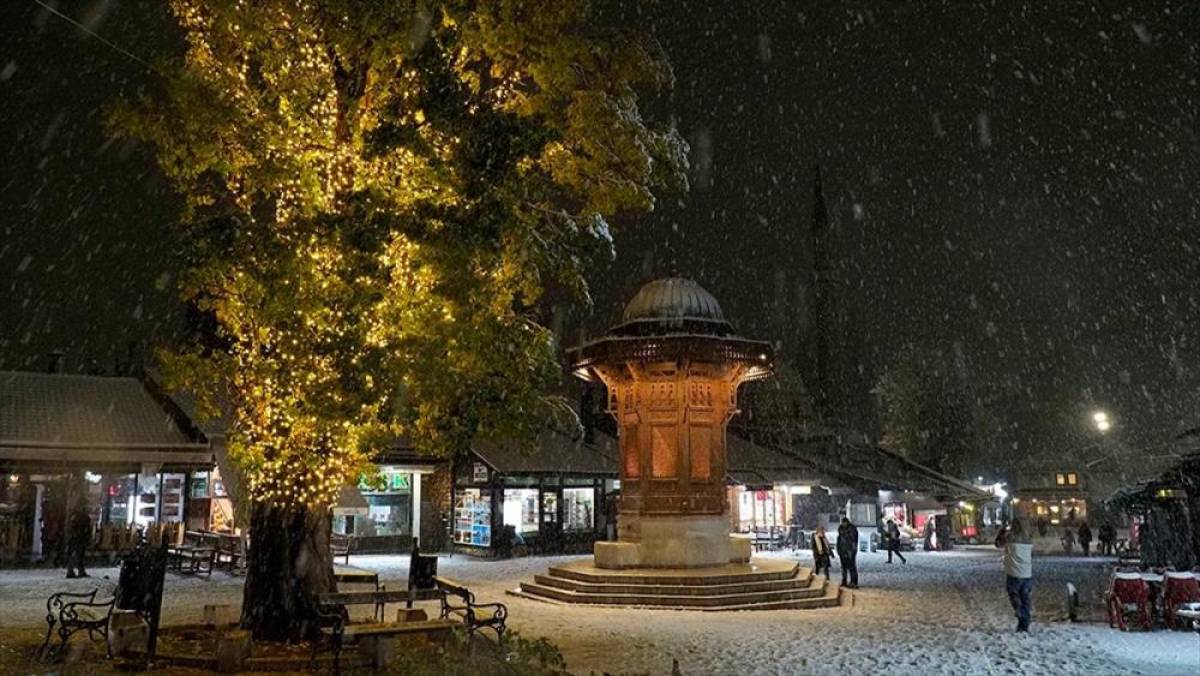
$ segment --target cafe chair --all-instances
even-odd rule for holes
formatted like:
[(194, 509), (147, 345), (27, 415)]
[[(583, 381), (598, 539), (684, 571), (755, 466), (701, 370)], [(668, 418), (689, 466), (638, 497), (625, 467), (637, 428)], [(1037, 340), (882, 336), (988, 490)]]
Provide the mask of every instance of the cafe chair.
[[(1200, 581), (1196, 578), (1195, 574), (1183, 572), (1166, 572), (1164, 580), (1163, 602), (1164, 616), (1167, 626), (1172, 629), (1176, 628), (1179, 621), (1176, 615), (1176, 610), (1184, 603), (1200, 603)], [(1182, 625), (1186, 628), (1186, 622)]]
[(1127, 613), (1136, 613), (1139, 621), (1148, 631), (1151, 627), (1149, 604), (1149, 587), (1138, 573), (1114, 573), (1107, 596), (1108, 619), (1110, 627), (1126, 629), (1126, 623), (1125, 618)]

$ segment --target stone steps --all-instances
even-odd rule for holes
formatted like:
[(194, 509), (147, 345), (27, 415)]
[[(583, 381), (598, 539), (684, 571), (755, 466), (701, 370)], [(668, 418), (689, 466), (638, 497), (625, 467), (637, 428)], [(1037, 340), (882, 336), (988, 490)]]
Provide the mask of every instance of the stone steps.
[(841, 606), (843, 595), (849, 593), (834, 585), (830, 585), (822, 578), (816, 578), (811, 588), (800, 590), (806, 594), (795, 598), (787, 591), (782, 592), (714, 597), (677, 596), (673, 597), (624, 595), (613, 595), (597, 597), (523, 583), (520, 589), (508, 591), (512, 595), (558, 605), (586, 605), (596, 607), (636, 607), (658, 609), (714, 612), (721, 611), (801, 609), (814, 609)]
[(585, 582), (553, 575), (535, 575), (534, 581), (537, 585), (584, 594), (666, 595), (691, 596), (709, 596), (784, 591), (809, 588), (812, 573), (804, 570), (804, 574), (789, 579), (767, 580), (760, 581), (695, 585), (596, 582)]
[(776, 565), (760, 570), (750, 570), (744, 565), (732, 565), (710, 569), (685, 569), (668, 572), (652, 569), (618, 570), (585, 569), (580, 567), (552, 566), (548, 571), (550, 576), (587, 583), (633, 583), (643, 585), (702, 585), (747, 583), (778, 580), (791, 580), (803, 571), (798, 564), (790, 563), (783, 565)]

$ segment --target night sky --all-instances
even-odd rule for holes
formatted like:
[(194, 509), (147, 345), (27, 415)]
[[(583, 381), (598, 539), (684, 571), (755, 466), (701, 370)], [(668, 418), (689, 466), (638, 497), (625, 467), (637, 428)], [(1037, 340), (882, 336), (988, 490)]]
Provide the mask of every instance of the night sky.
[[(663, 197), (652, 216), (618, 219), (617, 260), (595, 273), (596, 311), (582, 322), (593, 332), (605, 326), (640, 283), (675, 268), (713, 291), (740, 332), (791, 346), (800, 327), (796, 288), (808, 265), (815, 164), (821, 168), (853, 330), (842, 349), (869, 386), (895, 354), (910, 344), (958, 360), (1010, 432), (997, 456), (1045, 456), (1088, 443), (1087, 412), (1101, 406), (1116, 418), (1118, 438), (1134, 446), (1155, 443), (1200, 422), (1200, 261), (1200, 141), (1200, 5), (1181, 1), (1093, 2), (930, 2), (782, 3), (714, 2), (666, 2), (631, 19), (650, 26), (672, 59), (678, 84), (672, 96), (648, 105), (672, 112), (692, 147), (692, 193)], [(172, 283), (184, 251), (171, 226), (176, 203), (142, 148), (107, 138), (100, 127), (102, 106), (114, 96), (131, 94), (147, 80), (142, 66), (31, 3), (10, 2), (0, 12), (0, 237), (0, 368), (39, 368), (48, 349), (66, 349), (73, 368), (111, 368), (135, 340), (148, 345), (170, 339), (179, 324)], [(172, 33), (159, 2), (88, 0), (57, 5), (123, 49), (149, 60), (173, 48)]]

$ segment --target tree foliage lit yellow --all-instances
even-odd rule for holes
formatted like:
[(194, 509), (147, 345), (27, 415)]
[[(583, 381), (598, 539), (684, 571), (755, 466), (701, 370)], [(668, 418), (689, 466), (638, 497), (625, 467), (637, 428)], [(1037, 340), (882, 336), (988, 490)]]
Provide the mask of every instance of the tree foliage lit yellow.
[(111, 121), (119, 129), (152, 145), (163, 172), (186, 197), (185, 223), (195, 256), (183, 290), (202, 320), (192, 342), (168, 360), (177, 380), (232, 415), (231, 446), (257, 500), (283, 506), (327, 507), (341, 485), (362, 471), (371, 451), (402, 434), (429, 452), (449, 453), (477, 437), (531, 437), (563, 403), (548, 395), (561, 374), (551, 336), (534, 311), (546, 285), (564, 286), (586, 301), (584, 266), (597, 247), (611, 246), (606, 218), (623, 209), (652, 209), (655, 189), (684, 187), (686, 146), (672, 127), (643, 118), (638, 96), (671, 85), (672, 73), (654, 44), (623, 29), (636, 5), (578, 0), (403, 2), (264, 0), (172, 0), (172, 7), (186, 38), (186, 51), (164, 65), (159, 89), (115, 108)]

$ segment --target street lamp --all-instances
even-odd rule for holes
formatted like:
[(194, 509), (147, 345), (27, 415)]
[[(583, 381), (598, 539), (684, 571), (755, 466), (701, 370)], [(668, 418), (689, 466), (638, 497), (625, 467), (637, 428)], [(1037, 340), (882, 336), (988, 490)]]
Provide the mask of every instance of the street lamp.
[(1106, 412), (1102, 411), (1096, 411), (1092, 417), (1097, 429), (1103, 433), (1108, 431), (1111, 427), (1111, 423)]

